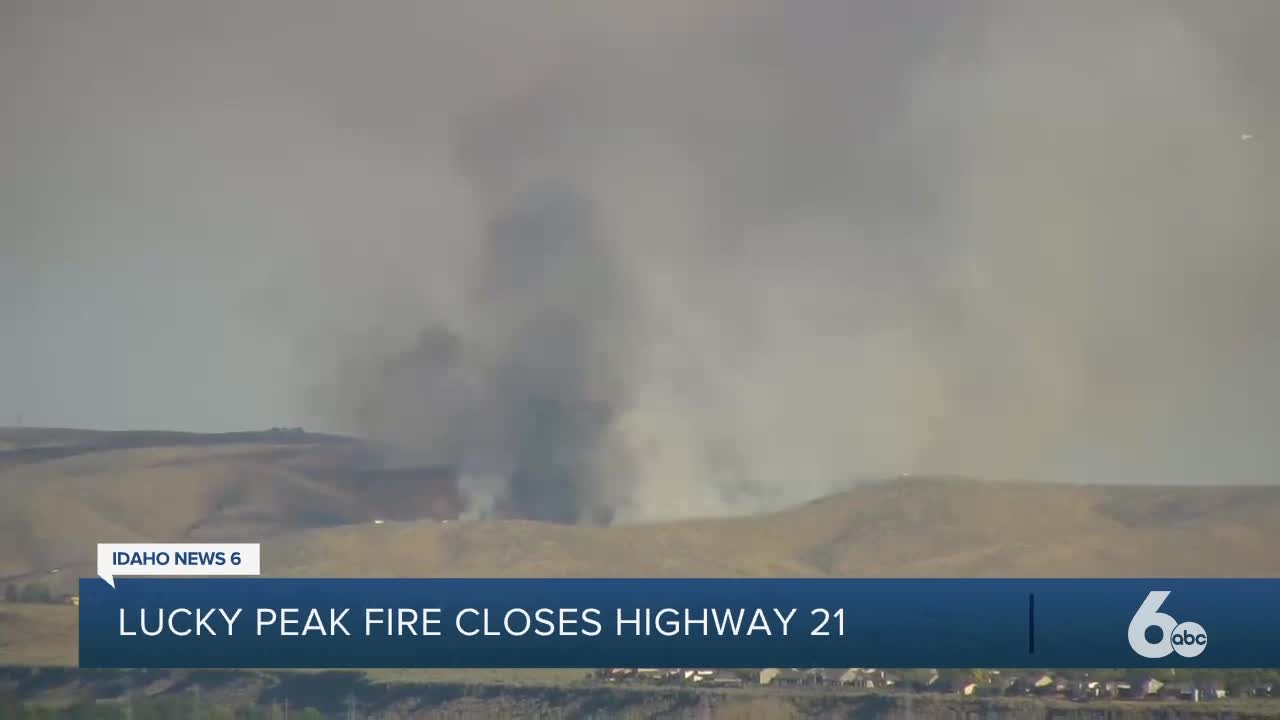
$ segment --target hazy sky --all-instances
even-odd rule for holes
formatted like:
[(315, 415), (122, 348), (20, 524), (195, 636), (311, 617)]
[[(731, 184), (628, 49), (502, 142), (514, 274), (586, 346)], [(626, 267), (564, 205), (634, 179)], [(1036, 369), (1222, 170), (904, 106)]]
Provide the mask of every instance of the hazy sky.
[(213, 430), (289, 425), (366, 434), (398, 444), (422, 460), (457, 462), (503, 479), (504, 492), (549, 498), (547, 515), (580, 515), (599, 505), (635, 518), (670, 514), (673, 496), (697, 513), (793, 501), (868, 475), (926, 471), (1093, 481), (1268, 482), (1280, 465), (1280, 313), (1276, 50), (1280, 5), (1272, 0), (1079, 2), (781, 0), (623, 1), (0, 0), (0, 424)]

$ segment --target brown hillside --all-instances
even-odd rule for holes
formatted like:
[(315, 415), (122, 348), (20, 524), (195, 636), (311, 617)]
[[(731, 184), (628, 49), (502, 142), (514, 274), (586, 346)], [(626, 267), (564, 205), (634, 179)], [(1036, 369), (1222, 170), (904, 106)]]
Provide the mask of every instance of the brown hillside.
[[(844, 576), (848, 577), (1047, 576), (1280, 576), (1280, 487), (1115, 487), (911, 478), (868, 484), (794, 508), (760, 516), (606, 528), (575, 527), (522, 521), (444, 522), (427, 519), (434, 512), (456, 512), (457, 495), (448, 475), (432, 469), (384, 471), (358, 467), (351, 448), (320, 443), (222, 442), (119, 449), (79, 448), (63, 457), (18, 461), (0, 469), (0, 576), (7, 582), (44, 581), (55, 592), (72, 591), (76, 577), (93, 575), (93, 547), (100, 541), (246, 540), (263, 542), (264, 572), (271, 575), (384, 577), (425, 576)], [(74, 663), (74, 612), (61, 606), (6, 606), (0, 614), (0, 662)], [(86, 443), (86, 436), (68, 432), (56, 437), (33, 435), (45, 442)]]
[(567, 527), (524, 522), (388, 524), (308, 531), (279, 537), (264, 556), (265, 570), (276, 574), (336, 576), (691, 576), (1022, 576), (1270, 576), (1280, 572), (1280, 487), (1144, 488), (908, 479), (867, 485), (787, 511), (755, 517), (614, 528)]
[[(361, 467), (361, 448), (354, 444), (274, 442), (274, 437), (217, 436), (217, 442), (113, 448), (113, 444), (135, 444), (148, 441), (147, 435), (24, 430), (0, 433), (10, 447), (0, 455), (0, 578), (27, 579), (61, 568), (54, 589), (66, 590), (75, 570), (88, 573), (96, 542), (205, 540), (254, 541), (304, 529), (366, 523), (381, 516), (408, 519), (456, 516), (461, 506), (453, 478), (436, 470), (372, 470)], [(200, 436), (160, 437), (172, 442), (200, 441)], [(58, 449), (61, 456), (28, 453), (32, 450)]]
[[(64, 591), (78, 574), (90, 575), (94, 545), (104, 541), (244, 540), (264, 542), (264, 570), (287, 575), (750, 576), (1038, 576), (1273, 575), (1280, 572), (1280, 487), (1144, 487), (1082, 486), (912, 478), (869, 484), (792, 509), (753, 517), (608, 528), (572, 527), (517, 521), (439, 523), (457, 514), (459, 500), (451, 476), (438, 470), (380, 470), (359, 466), (359, 447), (284, 434), (231, 434), (209, 443), (195, 443), (200, 435), (23, 431), (0, 433), (10, 447), (88, 444), (65, 457), (19, 462), (0, 470), (0, 579), (43, 577)], [(160, 439), (161, 446), (101, 449), (104, 437), (118, 444)]]

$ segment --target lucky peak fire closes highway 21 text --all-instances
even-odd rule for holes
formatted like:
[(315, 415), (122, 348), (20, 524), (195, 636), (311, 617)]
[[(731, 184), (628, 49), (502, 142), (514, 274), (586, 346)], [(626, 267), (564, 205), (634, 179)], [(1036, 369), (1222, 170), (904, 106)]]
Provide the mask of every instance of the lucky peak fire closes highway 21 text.
[(639, 636), (788, 636), (794, 632), (806, 632), (813, 636), (844, 636), (844, 609), (815, 608), (803, 613), (797, 608), (739, 608), (731, 609), (651, 608), (617, 609), (608, 614), (599, 608), (512, 608), (499, 613), (486, 608), (464, 608), (448, 614), (442, 608), (366, 608), (353, 612), (351, 608), (255, 608), (247, 617), (244, 608), (138, 608), (136, 614), (119, 609), (119, 633), (120, 637), (172, 635), (176, 637), (234, 635), (238, 632), (285, 637), (365, 635), (395, 637), (405, 636), (440, 637), (453, 633), (463, 637), (485, 636), (594, 637), (604, 634), (610, 625), (614, 637)]

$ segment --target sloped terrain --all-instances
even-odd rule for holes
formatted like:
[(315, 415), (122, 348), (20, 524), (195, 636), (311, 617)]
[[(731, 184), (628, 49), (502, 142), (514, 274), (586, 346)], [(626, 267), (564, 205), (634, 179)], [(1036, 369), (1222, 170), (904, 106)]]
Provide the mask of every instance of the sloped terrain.
[(97, 542), (164, 541), (259, 541), (288, 532), (361, 523), (384, 517), (410, 519), (455, 517), (461, 508), (452, 475), (435, 468), (382, 469), (375, 465), (376, 453), (360, 441), (287, 431), (201, 435), (174, 433), (98, 433), (79, 431), (19, 429), (0, 433), (9, 448), (0, 454), (0, 578), (20, 580), (62, 571), (46, 580), (64, 591), (77, 572), (88, 574)]
[[(0, 578), (9, 584), (37, 580), (56, 592), (72, 592), (77, 577), (93, 575), (93, 550), (98, 541), (262, 541), (264, 574), (290, 576), (538, 576), (941, 577), (1280, 576), (1280, 487), (1175, 487), (1077, 486), (944, 478), (902, 478), (865, 485), (791, 509), (757, 516), (603, 528), (547, 524), (514, 519), (477, 522), (443, 522), (457, 517), (461, 501), (451, 474), (438, 468), (382, 468), (369, 465), (369, 449), (358, 441), (310, 438), (242, 437), (233, 442), (167, 444), (126, 448), (99, 446), (90, 435), (63, 430), (41, 438), (49, 446), (78, 447), (62, 457), (13, 463), (0, 472)], [(0, 616), (0, 663), (38, 657), (74, 663), (74, 614), (56, 606), (32, 606)]]
[(864, 486), (790, 510), (754, 517), (606, 528), (571, 527), (514, 521), (478, 523), (421, 523), (336, 528), (285, 535), (273, 542), (264, 570), (287, 575), (436, 576), (752, 576), (947, 577), (1269, 576), (1280, 571), (1280, 487), (1206, 488), (1071, 486), (1028, 483), (991, 483), (960, 479), (901, 479)]
[(375, 465), (376, 452), (360, 441), (291, 431), (205, 435), (14, 429), (0, 432), (9, 454), (60, 447), (65, 456), (12, 462), (0, 473), (0, 578), (28, 577), (60, 568), (61, 581), (89, 573), (96, 542), (240, 540), (268, 542), (264, 570), (288, 575), (523, 575), (954, 576), (1265, 575), (1280, 572), (1280, 487), (1175, 487), (1077, 486), (938, 478), (903, 478), (865, 485), (788, 510), (759, 516), (605, 528), (576, 527), (514, 520), (443, 523), (463, 510), (453, 475), (442, 468), (388, 468)]

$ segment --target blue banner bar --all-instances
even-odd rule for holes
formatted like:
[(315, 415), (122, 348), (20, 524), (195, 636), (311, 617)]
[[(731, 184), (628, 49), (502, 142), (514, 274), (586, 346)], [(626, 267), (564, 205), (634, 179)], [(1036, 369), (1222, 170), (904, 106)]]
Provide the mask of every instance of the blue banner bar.
[(416, 579), (118, 578), (114, 589), (98, 578), (81, 580), (79, 657), (83, 668), (329, 668), (876, 667), (997, 668), (1280, 667), (1280, 580), (916, 579)]

